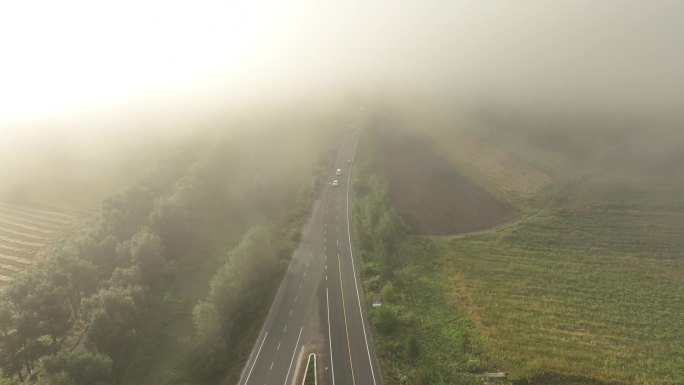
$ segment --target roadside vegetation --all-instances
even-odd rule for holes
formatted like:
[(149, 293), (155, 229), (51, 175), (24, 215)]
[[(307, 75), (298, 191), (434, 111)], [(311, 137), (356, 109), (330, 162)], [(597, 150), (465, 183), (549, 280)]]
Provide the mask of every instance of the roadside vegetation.
[(370, 128), (363, 132), (353, 171), (354, 235), (362, 264), (367, 303), (371, 302), (374, 295), (381, 294), (382, 306), (369, 310), (374, 339), (385, 383), (389, 385), (410, 383), (451, 384), (480, 384), (484, 381), (472, 375), (488, 369), (494, 369), (484, 356), (479, 334), (463, 309), (456, 307), (449, 275), (445, 268), (444, 251), (439, 242), (428, 237), (410, 235), (407, 227), (403, 225), (390, 206), (388, 182), (384, 174), (385, 163), (379, 153), (377, 132)]
[[(23, 382), (31, 371), (33, 381), (54, 384), (137, 384), (141, 383), (202, 384), (231, 383), (237, 377), (259, 325), (258, 319), (265, 314), (276, 285), (298, 239), (300, 229), (321, 179), (317, 176), (329, 161), (332, 132), (319, 127), (335, 127), (334, 114), (318, 115), (303, 117), (289, 115), (244, 122), (237, 131), (208, 130), (175, 146), (144, 170), (134, 183), (103, 200), (98, 211), (74, 235), (66, 238), (50, 253), (13, 279), (0, 296), (0, 366), (5, 379)], [(296, 129), (276, 128), (276, 124), (289, 124)]]
[[(669, 167), (667, 161), (678, 157), (666, 152), (653, 158), (653, 164), (628, 155), (633, 142), (623, 137), (614, 147), (630, 144), (608, 156), (589, 145), (577, 153), (578, 146), (550, 151), (533, 146), (549, 134), (542, 128), (508, 132), (492, 130), (478, 137), (474, 131), (449, 130), (443, 121), (424, 121), (420, 128), (434, 124), (437, 128), (414, 130), (460, 172), (518, 211), (518, 219), (494, 228), (448, 236), (420, 236), (393, 205), (392, 178), (402, 177), (402, 173), (388, 171), (395, 163), (388, 163), (383, 148), (391, 141), (379, 135), (382, 121), (368, 121), (354, 170), (354, 226), (363, 267), (367, 304), (376, 293), (382, 296), (383, 306), (368, 310), (386, 383), (488, 383), (525, 385), (676, 384), (684, 383), (684, 325), (684, 243), (684, 184), (676, 167)], [(488, 153), (498, 171), (482, 175), (478, 158)], [(517, 133), (522, 134), (502, 149), (494, 138)], [(598, 132), (596, 146), (605, 146), (613, 136), (606, 130)], [(637, 166), (629, 172), (615, 168), (605, 159)], [(506, 371), (506, 379), (482, 378), (479, 373)], [(406, 150), (402, 154), (419, 163), (423, 158)], [(530, 168), (529, 164), (538, 164), (548, 175)], [(645, 140), (644, 153), (654, 150)], [(529, 143), (521, 145), (527, 134)], [(660, 168), (645, 170), (646, 165)]]
[(308, 363), (305, 370), (305, 377), (303, 381), (303, 385), (316, 385), (317, 383), (316, 371), (318, 370), (315, 359), (312, 357), (308, 357), (310, 358), (307, 358)]

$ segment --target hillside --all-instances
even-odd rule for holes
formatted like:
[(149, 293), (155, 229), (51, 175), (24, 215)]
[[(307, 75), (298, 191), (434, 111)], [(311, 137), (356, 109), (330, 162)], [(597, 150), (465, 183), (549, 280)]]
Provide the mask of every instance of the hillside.
[[(430, 341), (429, 346), (388, 333), (378, 317), (374, 325), (383, 364), (389, 373), (386, 383), (401, 383), (403, 377), (420, 382), (429, 377), (431, 383), (476, 383), (472, 374), (484, 371), (506, 371), (510, 382), (518, 384), (594, 385), (599, 384), (678, 384), (684, 382), (684, 337), (681, 333), (684, 316), (684, 243), (684, 183), (645, 171), (647, 167), (635, 167), (630, 174), (607, 166), (628, 158), (633, 165), (640, 159), (619, 143), (633, 143), (625, 138), (598, 160), (582, 157), (581, 152), (597, 154), (611, 134), (598, 130), (595, 148), (538, 148), (538, 135), (547, 135), (540, 127), (521, 132), (514, 142), (501, 143), (513, 133), (499, 126), (484, 130), (465, 129), (446, 115), (403, 112), (414, 142), (432, 146), (432, 157), (440, 159), (438, 171), (394, 172), (386, 166), (374, 170), (377, 179), (387, 178), (386, 209), (398, 216), (393, 221), (410, 225), (395, 231), (396, 246), (382, 246), (386, 233), (377, 234), (378, 245), (363, 247), (368, 295), (381, 290), (402, 332)], [(489, 229), (457, 235), (424, 237), (412, 218), (430, 215), (429, 205), (439, 205), (442, 195), (461, 202), (472, 202), (472, 196), (442, 181), (448, 173), (464, 175), (481, 199), (495, 199), (516, 208), (517, 219)], [(388, 132), (381, 139), (366, 136), (365, 154), (381, 163), (431, 164), (417, 145), (398, 148)], [(428, 178), (439, 180), (411, 213), (395, 198), (416, 181)], [(453, 360), (447, 369), (429, 364), (433, 360)], [(357, 207), (357, 215), (383, 218), (365, 208)], [(400, 343), (415, 355), (393, 353)], [(368, 196), (382, 196), (382, 182)], [(467, 214), (452, 211), (453, 220), (468, 218)], [(369, 131), (382, 120), (369, 120)], [(657, 160), (677, 159), (663, 153)], [(550, 159), (565, 159), (551, 164)], [(585, 136), (589, 129), (577, 133)]]

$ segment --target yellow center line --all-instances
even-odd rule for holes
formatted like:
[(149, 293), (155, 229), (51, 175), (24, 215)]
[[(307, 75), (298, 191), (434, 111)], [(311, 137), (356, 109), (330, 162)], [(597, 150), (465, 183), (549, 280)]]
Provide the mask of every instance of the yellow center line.
[(355, 385), (355, 379), (352, 359), (351, 355), (351, 351), (349, 338), (348, 333), (348, 329), (346, 313), (346, 309), (344, 297), (344, 292), (342, 282), (342, 278), (341, 263), (340, 258), (338, 253), (338, 267), (340, 279), (340, 285), (342, 297), (343, 313), (344, 320), (345, 326), (345, 330), (348, 348), (350, 366), (352, 374), (352, 380), (354, 385)]

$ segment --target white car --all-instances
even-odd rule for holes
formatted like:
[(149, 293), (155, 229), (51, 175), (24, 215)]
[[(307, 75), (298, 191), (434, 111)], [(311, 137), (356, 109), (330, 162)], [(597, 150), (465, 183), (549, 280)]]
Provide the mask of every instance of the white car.
[(338, 168), (336, 171), (336, 175), (339, 176), (342, 174), (342, 170)]
[(337, 179), (333, 180), (332, 185), (332, 186), (337, 187), (339, 184), (339, 182)]

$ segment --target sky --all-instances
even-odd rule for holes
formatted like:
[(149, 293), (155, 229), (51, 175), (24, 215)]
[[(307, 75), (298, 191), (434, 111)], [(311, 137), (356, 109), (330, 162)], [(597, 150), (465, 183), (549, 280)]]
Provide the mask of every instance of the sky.
[(51, 124), (34, 125), (36, 121), (49, 122), (62, 118), (92, 114), (147, 110), (160, 115), (233, 104), (257, 103), (262, 100), (307, 97), (338, 92), (378, 92), (406, 94), (455, 93), (469, 101), (493, 100), (532, 105), (539, 101), (574, 104), (596, 109), (677, 111), (684, 101), (684, 28), (684, 2), (673, 0), (419, 0), (281, 0), (185, 1), (131, 0), (109, 1), (61, 0), (2, 1), (0, 9), (0, 128), (3, 136)]

